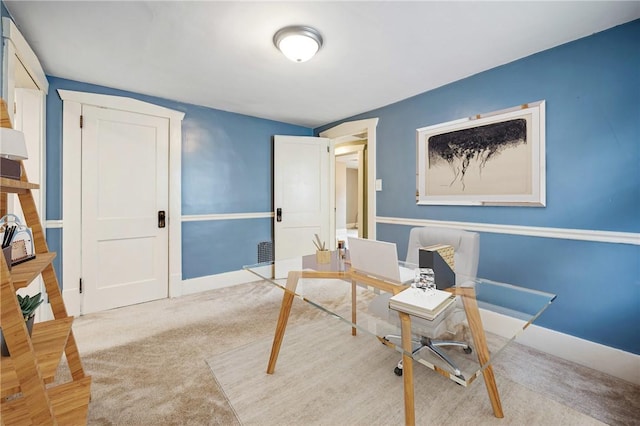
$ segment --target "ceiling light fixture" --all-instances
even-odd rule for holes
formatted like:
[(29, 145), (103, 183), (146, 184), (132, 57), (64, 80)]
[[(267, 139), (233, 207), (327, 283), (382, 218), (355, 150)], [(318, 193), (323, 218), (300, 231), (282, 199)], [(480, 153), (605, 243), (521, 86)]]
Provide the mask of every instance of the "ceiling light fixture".
[(312, 58), (322, 46), (323, 42), (322, 36), (316, 29), (306, 26), (290, 26), (281, 29), (274, 34), (273, 41), (275, 46), (289, 59), (295, 62), (304, 62)]

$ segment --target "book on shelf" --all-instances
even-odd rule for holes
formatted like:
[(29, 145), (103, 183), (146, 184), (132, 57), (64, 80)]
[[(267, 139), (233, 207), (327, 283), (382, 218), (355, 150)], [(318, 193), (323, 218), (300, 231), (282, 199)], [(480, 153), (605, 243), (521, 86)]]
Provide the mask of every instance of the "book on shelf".
[(391, 297), (389, 301), (389, 308), (400, 311), (429, 320), (434, 319), (455, 301), (455, 295), (445, 291), (434, 289), (429, 289), (425, 290), (418, 288), (410, 287)]
[(431, 268), (434, 272), (436, 287), (441, 290), (455, 285), (454, 260), (455, 253), (453, 246), (445, 244), (438, 244), (426, 247), (419, 248), (419, 268)]

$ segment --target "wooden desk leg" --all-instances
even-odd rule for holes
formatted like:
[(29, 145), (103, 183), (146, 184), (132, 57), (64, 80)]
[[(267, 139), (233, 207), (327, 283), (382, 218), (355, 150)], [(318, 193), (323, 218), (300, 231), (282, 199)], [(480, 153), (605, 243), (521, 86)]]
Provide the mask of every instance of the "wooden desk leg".
[(403, 369), (404, 391), (405, 415), (405, 424), (408, 426), (415, 426), (414, 388), (413, 381), (413, 361), (412, 357), (406, 354), (411, 354), (413, 349), (411, 339), (411, 324), (410, 315), (399, 311), (399, 315), (401, 320), (401, 333), (403, 353)]
[(273, 374), (286, 328), (292, 305), (295, 296), (295, 292), (300, 275), (300, 272), (289, 272), (287, 279), (286, 291), (284, 293), (279, 316), (271, 351), (270, 357), (267, 370), (267, 374)]
[[(478, 359), (481, 365), (485, 365), (489, 360), (490, 356), (482, 323), (475, 295), (475, 290), (472, 288), (462, 288), (457, 290), (462, 296), (463, 303), (473, 338)], [(499, 418), (503, 418), (504, 416), (492, 366), (488, 365), (483, 371), (483, 375), (488, 394), (494, 413), (495, 417)]]
[[(352, 322), (353, 324), (357, 324), (356, 319), (357, 321), (357, 317), (356, 313), (357, 311), (356, 304), (357, 303), (356, 296), (356, 281), (352, 280), (351, 282), (352, 290)], [(352, 327), (352, 336), (356, 336), (357, 335), (357, 331), (356, 327)]]

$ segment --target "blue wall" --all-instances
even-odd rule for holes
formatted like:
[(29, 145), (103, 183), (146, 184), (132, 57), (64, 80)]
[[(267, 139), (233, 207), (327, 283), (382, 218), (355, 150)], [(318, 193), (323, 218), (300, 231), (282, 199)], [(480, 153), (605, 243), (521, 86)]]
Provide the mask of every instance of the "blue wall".
[[(377, 177), (383, 180), (383, 191), (377, 193), (377, 216), (387, 217), (607, 231), (640, 233), (640, 19), (627, 24), (528, 57), (379, 109), (344, 120), (380, 117), (377, 132)], [(537, 321), (539, 325), (582, 338), (640, 354), (640, 246), (484, 233), (481, 238), (480, 276), (558, 294), (556, 301)], [(546, 128), (547, 204), (545, 208), (523, 207), (420, 206), (415, 204), (415, 136), (417, 128), (546, 99)], [(377, 224), (377, 239), (397, 242), (400, 256), (405, 256), (409, 226)], [(315, 130), (316, 134), (338, 122)]]
[[(129, 97), (184, 112), (182, 135), (182, 215), (197, 215), (239, 213), (263, 213), (272, 211), (272, 136), (277, 134), (311, 136), (312, 129), (128, 92), (48, 76), (50, 86), (47, 101), (47, 220), (62, 219), (62, 129), (62, 101), (56, 91), (61, 89)], [(191, 278), (238, 270), (244, 265), (257, 262), (257, 242), (273, 239), (271, 219), (258, 219), (192, 221), (182, 223), (183, 253), (183, 279)], [(61, 247), (51, 242), (51, 250), (61, 251)]]

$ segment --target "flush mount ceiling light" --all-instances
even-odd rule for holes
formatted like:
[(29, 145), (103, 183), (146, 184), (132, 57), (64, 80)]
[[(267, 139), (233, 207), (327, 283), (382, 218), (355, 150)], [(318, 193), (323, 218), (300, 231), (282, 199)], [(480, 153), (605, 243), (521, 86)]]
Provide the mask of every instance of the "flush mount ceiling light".
[(275, 33), (273, 40), (276, 47), (289, 59), (295, 62), (304, 62), (312, 58), (321, 47), (323, 43), (322, 37), (316, 29), (306, 26), (290, 26), (281, 29)]

